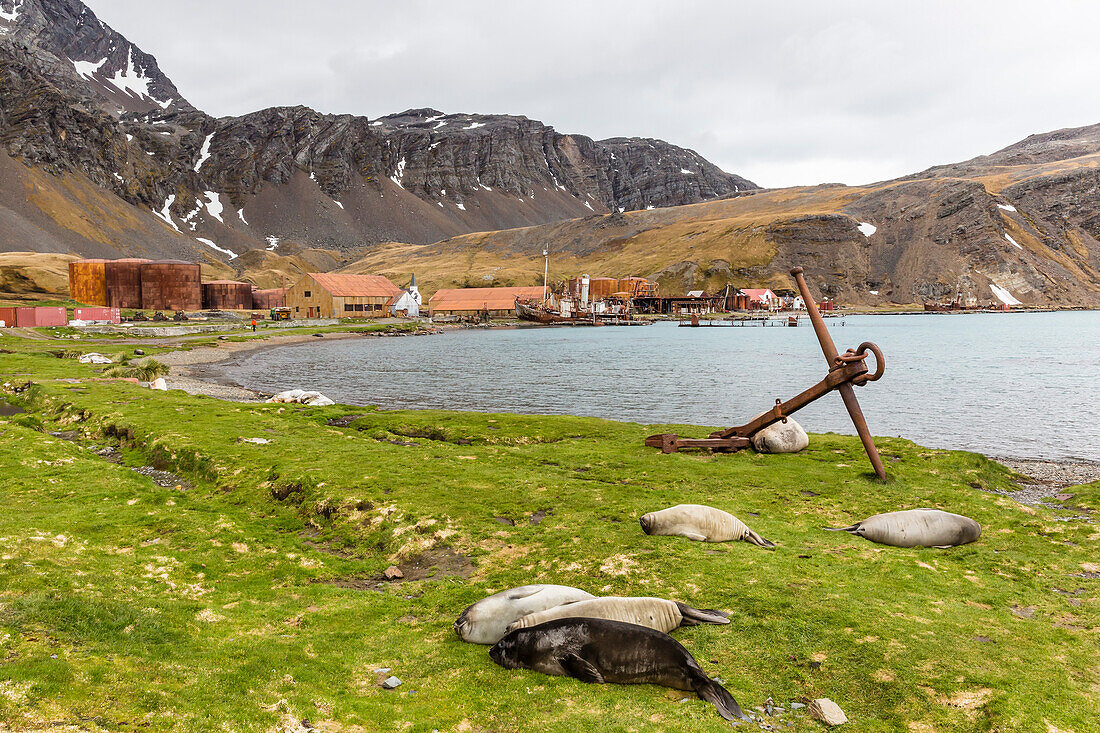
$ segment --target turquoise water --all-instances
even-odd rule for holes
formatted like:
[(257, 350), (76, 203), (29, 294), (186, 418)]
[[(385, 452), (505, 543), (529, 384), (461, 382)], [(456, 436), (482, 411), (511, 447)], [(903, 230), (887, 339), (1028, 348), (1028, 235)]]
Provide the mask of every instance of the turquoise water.
[[(669, 322), (643, 328), (464, 330), (433, 337), (332, 341), (275, 349), (243, 358), (227, 372), (240, 385), (269, 391), (299, 387), (318, 390), (340, 402), (394, 408), (424, 408), (595, 416), (644, 423), (685, 423), (712, 426), (737, 425), (823, 379), (827, 368), (812, 328), (679, 328)], [(868, 340), (878, 343), (887, 358), (885, 377), (856, 391), (874, 435), (904, 436), (927, 446), (973, 450), (990, 456), (1100, 460), (1100, 312), (879, 316), (849, 316), (828, 321), (839, 351)], [(810, 432), (854, 432), (838, 395), (829, 394), (795, 416)]]

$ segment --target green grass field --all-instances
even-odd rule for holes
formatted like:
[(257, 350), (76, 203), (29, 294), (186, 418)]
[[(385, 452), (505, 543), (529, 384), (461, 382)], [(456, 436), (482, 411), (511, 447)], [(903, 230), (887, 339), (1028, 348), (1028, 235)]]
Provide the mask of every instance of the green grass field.
[[(729, 727), (710, 706), (691, 695), (652, 686), (605, 686), (498, 668), (483, 647), (460, 642), (450, 626), (464, 607), (492, 592), (524, 583), (561, 583), (608, 595), (654, 595), (731, 612), (731, 625), (687, 628), (673, 634), (749, 710), (771, 696), (780, 706), (804, 697), (830, 697), (846, 711), (852, 731), (1100, 731), (1100, 527), (1076, 516), (1097, 507), (1095, 486), (1080, 488), (1079, 508), (1057, 511), (1023, 506), (987, 491), (1013, 488), (1011, 472), (979, 455), (925, 449), (902, 439), (879, 439), (891, 479), (875, 481), (856, 438), (818, 434), (799, 456), (662, 454), (641, 444), (657, 427), (575, 418), (230, 403), (123, 383), (90, 381), (101, 369), (50, 355), (57, 344), (0, 338), (0, 377), (8, 400), (28, 410), (0, 422), (0, 730), (299, 731), (720, 731)], [(928, 506), (968, 514), (985, 527), (979, 543), (949, 550), (889, 548), (823, 529), (885, 511)], [(772, 552), (744, 543), (708, 544), (642, 534), (636, 518), (648, 511), (690, 501), (727, 509), (779, 546)], [(802, 711), (769, 721), (783, 731), (823, 730)], [(161, 487), (132, 467), (166, 470), (182, 479)], [(117, 353), (133, 346), (70, 342), (63, 347)], [(388, 583), (379, 576), (391, 564), (403, 568), (406, 580)], [(378, 685), (390, 673), (404, 682), (392, 692)]]

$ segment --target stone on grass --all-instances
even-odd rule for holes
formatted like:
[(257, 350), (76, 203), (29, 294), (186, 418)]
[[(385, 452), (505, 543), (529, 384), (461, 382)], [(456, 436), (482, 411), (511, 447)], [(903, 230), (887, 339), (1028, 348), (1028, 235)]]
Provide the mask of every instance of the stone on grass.
[(802, 426), (789, 417), (786, 423), (777, 422), (758, 432), (752, 439), (752, 443), (755, 450), (762, 453), (794, 453), (805, 449), (809, 444), (808, 436)]
[(79, 363), (86, 364), (111, 364), (112, 360), (108, 357), (102, 354), (94, 352), (90, 352), (79, 357)]
[(402, 684), (401, 680), (395, 676), (391, 676), (384, 680), (381, 686), (386, 689), (394, 689)]
[(836, 726), (844, 724), (848, 722), (847, 717), (838, 705), (827, 698), (814, 699), (809, 705), (809, 710), (812, 717), (823, 722), (826, 726)]
[(162, 391), (166, 391), (168, 390), (166, 382), (163, 377), (159, 377), (150, 384), (150, 388), (154, 390)]
[(397, 566), (391, 566), (386, 568), (384, 572), (384, 576), (387, 580), (391, 580), (400, 579), (404, 577), (403, 573)]

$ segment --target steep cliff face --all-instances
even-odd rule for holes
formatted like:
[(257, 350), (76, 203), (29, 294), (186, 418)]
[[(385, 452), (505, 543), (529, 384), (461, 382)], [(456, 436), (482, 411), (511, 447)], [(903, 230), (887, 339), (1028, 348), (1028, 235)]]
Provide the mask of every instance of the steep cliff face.
[[(618, 210), (692, 203), (755, 187), (750, 181), (723, 172), (694, 153), (659, 141), (618, 139), (604, 142), (563, 134), (540, 122), (513, 116), (447, 115), (431, 109), (412, 110), (374, 120), (348, 115), (324, 115), (304, 107), (277, 108), (216, 120), (191, 106), (158, 67), (155, 59), (104, 24), (78, 0), (0, 0), (0, 70), (4, 86), (0, 101), (0, 140), (9, 156), (56, 176), (79, 175), (159, 220), (180, 251), (197, 251), (227, 261), (253, 247), (291, 253), (314, 246), (352, 252), (383, 241), (429, 242), (467, 232), (530, 225)], [(130, 255), (141, 243), (112, 239), (105, 243)], [(23, 244), (0, 240), (0, 249), (23, 249)]]
[(64, 93), (96, 100), (102, 108), (116, 116), (168, 111), (195, 111), (161, 70), (154, 57), (132, 44), (120, 34), (99, 20), (91, 10), (78, 0), (0, 0), (0, 32), (8, 43), (27, 52), (40, 72)]

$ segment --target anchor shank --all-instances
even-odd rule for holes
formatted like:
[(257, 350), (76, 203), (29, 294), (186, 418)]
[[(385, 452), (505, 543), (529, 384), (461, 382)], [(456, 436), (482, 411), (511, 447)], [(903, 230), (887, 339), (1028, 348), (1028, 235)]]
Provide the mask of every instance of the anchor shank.
[(813, 327), (827, 361), (830, 367), (834, 365), (839, 353), (833, 341), (814, 301), (803, 276), (803, 268), (797, 267), (790, 270), (795, 279)]
[(868, 457), (877, 475), (881, 479), (886, 480), (886, 472), (863, 414), (857, 400), (851, 383), (845, 382), (836, 388), (840, 394), (864, 447)]

